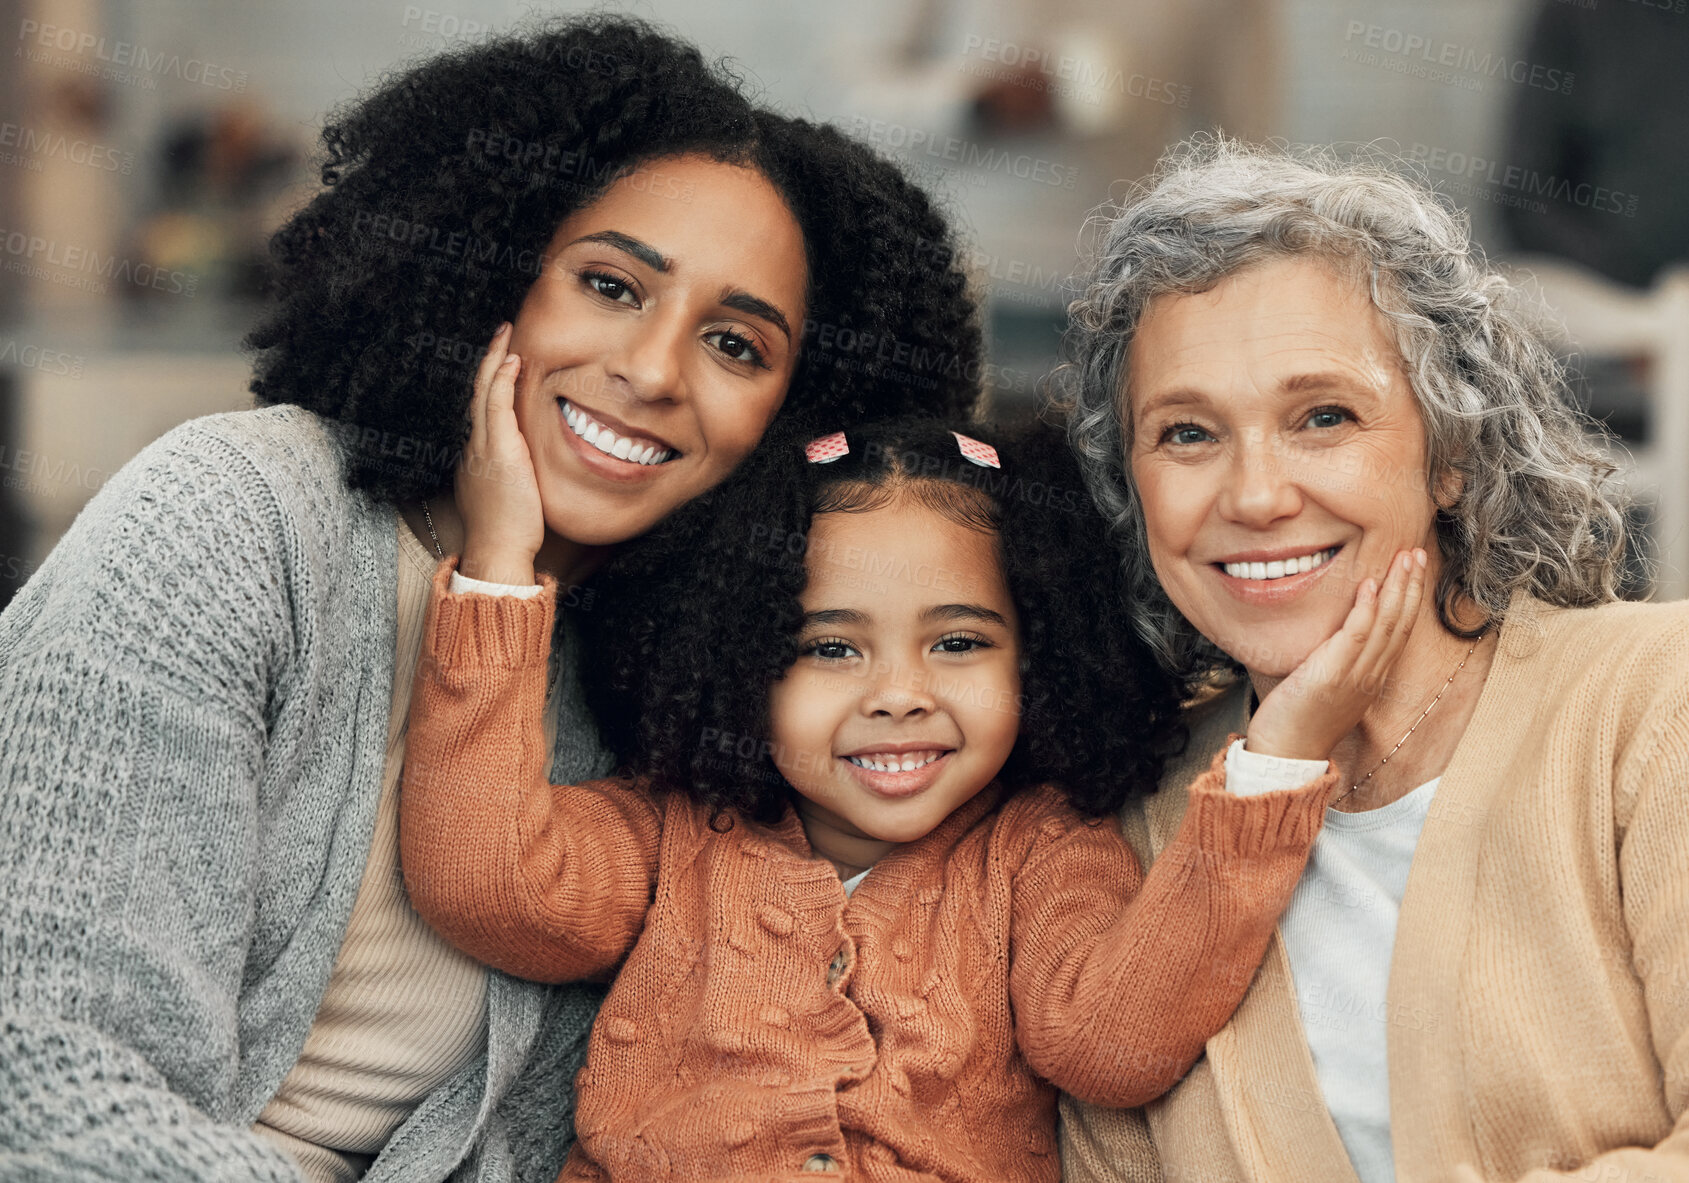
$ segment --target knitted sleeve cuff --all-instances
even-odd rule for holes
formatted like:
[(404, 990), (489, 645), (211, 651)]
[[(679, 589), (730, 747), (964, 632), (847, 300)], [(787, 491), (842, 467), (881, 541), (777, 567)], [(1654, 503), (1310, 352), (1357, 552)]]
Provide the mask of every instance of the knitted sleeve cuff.
[(1327, 803), (1338, 782), (1338, 771), (1328, 763), (1326, 770), (1295, 789), (1261, 791), (1246, 797), (1226, 791), (1226, 749), (1215, 754), (1209, 769), (1191, 783), (1188, 808), (1196, 812), (1197, 840), (1201, 849), (1231, 855), (1258, 855), (1281, 849), (1310, 846), (1320, 827)]
[(545, 665), (549, 656), (555, 607), (556, 582), (550, 575), (539, 575), (539, 594), (526, 598), (508, 595), (454, 594), (450, 583), (456, 572), (457, 556), (449, 556), (439, 564), (434, 577), (429, 621), (425, 634), (424, 660), (433, 659), (447, 666), (489, 666), (515, 668)]

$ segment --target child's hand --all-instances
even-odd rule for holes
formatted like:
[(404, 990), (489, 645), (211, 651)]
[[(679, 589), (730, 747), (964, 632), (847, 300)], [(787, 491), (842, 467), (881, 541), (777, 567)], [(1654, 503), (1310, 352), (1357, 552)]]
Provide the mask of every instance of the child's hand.
[(1250, 721), (1245, 747), (1251, 752), (1304, 759), (1327, 759), (1336, 744), (1382, 696), (1391, 667), (1403, 651), (1417, 616), (1423, 594), (1426, 559), (1423, 550), (1398, 552), (1380, 590), (1370, 577), (1358, 587), (1355, 603), (1340, 629), (1312, 652), (1297, 668), (1266, 696)]
[(473, 428), (455, 479), (456, 503), (465, 531), (460, 571), (466, 577), (507, 584), (530, 585), (535, 581), (534, 560), (544, 540), (545, 520), (529, 449), (519, 429), (514, 412), (515, 386), (521, 363), (517, 356), (507, 352), (512, 329), (506, 322), (495, 335), (478, 369), (470, 411)]

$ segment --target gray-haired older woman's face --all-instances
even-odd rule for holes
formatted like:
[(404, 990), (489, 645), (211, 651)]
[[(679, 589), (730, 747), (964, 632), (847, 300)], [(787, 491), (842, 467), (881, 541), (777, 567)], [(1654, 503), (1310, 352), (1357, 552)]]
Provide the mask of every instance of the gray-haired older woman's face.
[(1284, 676), (1342, 624), (1361, 579), (1382, 578), (1399, 549), (1425, 546), (1436, 578), (1435, 505), (1426, 481), (1426, 435), (1396, 347), (1361, 281), (1313, 258), (1285, 258), (1245, 268), (1206, 293), (1164, 295), (1150, 302), (1128, 356), (1129, 469), (1140, 496), (1154, 569), (1172, 602), (1199, 631), (1256, 674)]

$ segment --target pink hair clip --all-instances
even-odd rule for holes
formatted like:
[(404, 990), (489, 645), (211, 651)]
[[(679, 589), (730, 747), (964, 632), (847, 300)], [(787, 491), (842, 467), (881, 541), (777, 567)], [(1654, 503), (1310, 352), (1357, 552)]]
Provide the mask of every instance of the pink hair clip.
[(950, 432), (956, 439), (962, 456), (976, 465), (1000, 469), (1001, 465), (995, 448), (960, 433)]
[(805, 445), (805, 456), (810, 463), (830, 463), (848, 454), (849, 450), (845, 434), (842, 430), (816, 438)]

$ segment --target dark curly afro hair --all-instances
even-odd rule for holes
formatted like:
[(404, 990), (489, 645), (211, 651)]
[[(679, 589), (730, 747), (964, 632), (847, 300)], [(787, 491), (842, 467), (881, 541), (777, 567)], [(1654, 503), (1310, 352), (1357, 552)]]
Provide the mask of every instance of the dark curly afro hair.
[(272, 238), (276, 310), (245, 342), (257, 355), (252, 389), (260, 404), (297, 404), (343, 425), (348, 485), (393, 503), (432, 494), (449, 483), (468, 430), (467, 411), (475, 365), (499, 322), (514, 319), (558, 224), (628, 172), (651, 160), (688, 153), (757, 169), (779, 190), (805, 235), (810, 286), (800, 357), (777, 427), (794, 436), (826, 422), (911, 412), (962, 416), (975, 398), (981, 369), (981, 335), (949, 227), (926, 194), (871, 150), (833, 129), (754, 106), (725, 68), (706, 63), (696, 49), (635, 20), (601, 15), (539, 22), (522, 32), (430, 58), (334, 116), (322, 132), (324, 190)]
[(998, 448), (1002, 468), (980, 467), (963, 458), (947, 421), (904, 418), (846, 432), (849, 454), (832, 463), (808, 463), (799, 446), (766, 447), (722, 485), (677, 512), (649, 535), (621, 550), (601, 576), (599, 607), (578, 616), (583, 630), (587, 693), (610, 743), (629, 771), (663, 791), (684, 791), (719, 810), (766, 822), (778, 819), (792, 792), (769, 758), (768, 692), (798, 657), (808, 530), (816, 512), (863, 512), (909, 496), (968, 528), (995, 530), (1019, 621), (1023, 672), (1020, 735), (1002, 777), (1013, 790), (1048, 781), (1061, 784), (1075, 808), (1090, 817), (1112, 813), (1131, 796), (1154, 791), (1164, 763), (1186, 740), (1179, 709), (1185, 688), (1163, 670), (1133, 632), (1112, 576), (1114, 550), (1062, 435), (1038, 425), (1009, 436), (972, 424), (965, 432)]

